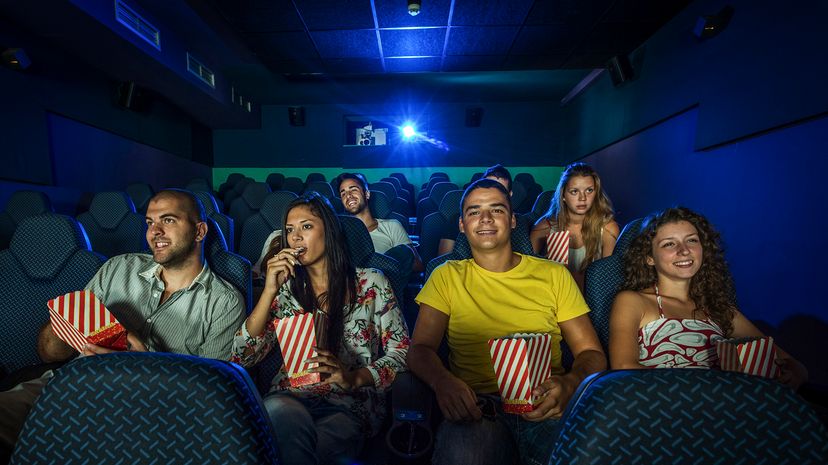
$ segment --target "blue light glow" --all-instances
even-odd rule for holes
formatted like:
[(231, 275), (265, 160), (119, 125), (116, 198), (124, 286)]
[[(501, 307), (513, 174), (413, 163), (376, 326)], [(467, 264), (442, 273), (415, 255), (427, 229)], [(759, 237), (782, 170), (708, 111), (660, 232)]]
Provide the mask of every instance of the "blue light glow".
[(402, 128), (403, 135), (406, 139), (410, 139), (411, 138), (416, 134), (416, 130), (415, 129), (412, 125), (408, 124)]

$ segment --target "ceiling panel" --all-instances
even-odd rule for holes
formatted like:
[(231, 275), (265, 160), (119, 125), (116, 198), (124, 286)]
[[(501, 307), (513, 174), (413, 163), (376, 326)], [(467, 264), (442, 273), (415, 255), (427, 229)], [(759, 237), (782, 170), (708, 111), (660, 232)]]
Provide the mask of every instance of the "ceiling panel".
[(331, 74), (379, 74), (384, 72), (381, 58), (340, 58), (338, 59), (324, 59), (325, 72)]
[(374, 28), (374, 23), (370, 0), (294, 0), (300, 16), (304, 21), (309, 30), (357, 29)]
[(446, 28), (431, 28), (429, 29), (403, 30), (384, 30), (380, 31), (382, 43), (382, 52), (385, 57), (410, 56), (442, 56), (445, 40)]
[(448, 44), (446, 51), (446, 55), (504, 55), (508, 53), (518, 31), (518, 27), (460, 27), (452, 28), (450, 34)]
[(441, 58), (433, 57), (427, 58), (387, 58), (385, 61), (386, 67), (386, 71), (391, 72), (433, 72), (440, 71), (441, 63)]
[(455, 2), (455, 6), (451, 26), (486, 25), (522, 25), (533, 3), (532, 0), (464, 0)]
[(349, 57), (380, 58), (379, 47), (377, 41), (375, 30), (331, 30), (329, 31), (315, 31), (311, 32), (312, 37), (319, 51), (319, 55), (323, 58), (345, 58)]
[(504, 58), (500, 55), (489, 56), (483, 55), (470, 56), (459, 55), (455, 56), (446, 56), (443, 62), (442, 71), (452, 72), (461, 71), (485, 71), (495, 69), (500, 69)]
[(546, 26), (525, 26), (519, 32), (511, 49), (511, 53), (517, 55), (544, 55), (565, 53), (572, 49), (577, 43), (583, 33), (582, 31), (574, 31), (566, 25), (550, 25)]
[(252, 44), (251, 48), (259, 57), (262, 61), (277, 61), (307, 58), (318, 58), (315, 46), (306, 32), (302, 31), (289, 31), (287, 32), (281, 32), (250, 34), (246, 36), (247, 40)]
[[(539, 70), (602, 67), (608, 56), (631, 52), (686, 6), (691, 0), (424, 0), (420, 15), (409, 16), (404, 0), (206, 0), (244, 39), (250, 48), (274, 70), (276, 62), (285, 74), (305, 73), (310, 63), (327, 73), (343, 76), (351, 74), (410, 72), (417, 70), (436, 71), (468, 71)], [(396, 60), (389, 64), (396, 57), (421, 58), (410, 62)], [(360, 58), (366, 60), (349, 65), (346, 58)], [(298, 64), (295, 70), (288, 69), (289, 62)]]
[(378, 23), (380, 28), (386, 28), (444, 26), (448, 25), (448, 18), (451, 2), (448, 0), (437, 1), (433, 0), (426, 0), (420, 13), (416, 16), (408, 15), (407, 2), (403, 0), (375, 0)]

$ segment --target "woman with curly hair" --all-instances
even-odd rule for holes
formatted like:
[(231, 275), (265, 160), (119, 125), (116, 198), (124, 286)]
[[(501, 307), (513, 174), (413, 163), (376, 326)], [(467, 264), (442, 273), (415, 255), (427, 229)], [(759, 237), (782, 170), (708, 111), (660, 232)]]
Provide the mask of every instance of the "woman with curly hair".
[[(640, 235), (634, 239), (625, 255), (625, 281), (613, 304), (610, 320), (609, 355), (612, 369), (639, 368), (711, 368), (719, 366), (715, 342), (722, 339), (764, 335), (737, 308), (733, 282), (725, 260), (719, 234), (704, 217), (684, 207), (669, 208), (647, 219)], [(777, 362), (781, 367), (780, 381), (797, 388), (808, 379), (805, 366), (777, 347)]]
[(316, 333), (315, 350), (318, 354), (307, 361), (319, 365), (309, 371), (321, 374), (321, 383), (291, 388), (284, 364), (276, 376), (269, 394), (264, 398), (264, 405), (271, 420), (281, 456), (281, 464), (325, 463), (357, 455), (365, 438), (377, 433), (386, 411), (384, 392), (391, 386), (397, 372), (404, 370), (409, 341), (408, 331), (389, 282), (379, 270), (353, 267), (349, 259), (344, 234), (329, 201), (315, 193), (309, 193), (291, 202), (286, 209), (281, 250), (267, 260), (264, 289), (257, 304), (235, 337), (231, 361), (247, 366), (257, 364), (277, 345), (276, 330), (279, 319), (312, 312)]
[(570, 234), (568, 268), (583, 291), (584, 270), (592, 261), (611, 255), (619, 232), (619, 226), (613, 219), (614, 215), (611, 201), (603, 190), (600, 178), (593, 168), (584, 163), (574, 163), (567, 166), (561, 177), (547, 213), (537, 220), (529, 236), (535, 253), (550, 259), (554, 251), (549, 248), (550, 240), (555, 232), (567, 230)]

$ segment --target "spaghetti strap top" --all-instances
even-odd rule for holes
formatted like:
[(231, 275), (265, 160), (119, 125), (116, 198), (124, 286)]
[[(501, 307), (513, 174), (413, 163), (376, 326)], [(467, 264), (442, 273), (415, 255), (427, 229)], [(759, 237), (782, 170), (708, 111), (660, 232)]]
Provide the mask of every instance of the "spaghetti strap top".
[(716, 342), (725, 338), (723, 332), (719, 326), (711, 320), (666, 318), (663, 311), (663, 303), (657, 286), (655, 286), (656, 301), (659, 309), (659, 318), (647, 324), (639, 330), (638, 342), (639, 346), (639, 364), (655, 368), (709, 368), (718, 367), (718, 355), (716, 349)]

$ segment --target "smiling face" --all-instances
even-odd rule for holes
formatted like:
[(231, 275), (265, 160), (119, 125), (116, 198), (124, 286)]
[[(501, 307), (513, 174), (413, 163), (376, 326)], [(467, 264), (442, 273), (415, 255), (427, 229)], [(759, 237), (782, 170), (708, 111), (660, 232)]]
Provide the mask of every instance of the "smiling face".
[(153, 255), (154, 261), (169, 269), (179, 267), (190, 259), (199, 257), (199, 243), (206, 234), (207, 226), (204, 222), (194, 223), (190, 213), (184, 207), (185, 203), (178, 197), (169, 195), (154, 198), (148, 205), (146, 216), (147, 229), (146, 238)]
[(568, 180), (562, 199), (570, 215), (585, 215), (591, 207), (595, 199), (595, 182), (593, 176), (574, 176)]
[(344, 209), (350, 214), (355, 215), (363, 211), (367, 205), (367, 201), (370, 197), (370, 193), (364, 191), (361, 183), (354, 179), (346, 179), (341, 182), (339, 193)]
[(300, 263), (305, 266), (310, 266), (324, 261), (326, 248), (325, 243), (325, 229), (321, 218), (314, 215), (310, 207), (306, 205), (298, 205), (289, 211), (287, 217), (284, 232), (287, 239), (288, 247), (293, 248), (302, 248), (306, 249), (297, 256)]
[(473, 250), (491, 250), (499, 247), (510, 246), (511, 231), (516, 225), (515, 216), (510, 212), (508, 199), (500, 189), (490, 188), (478, 188), (468, 193), (465, 198), (462, 215), (459, 221), (459, 228), (466, 236)]
[(698, 232), (690, 222), (685, 221), (663, 224), (657, 231), (652, 243), (652, 250), (651, 255), (647, 257), (647, 264), (655, 267), (659, 276), (672, 279), (690, 279), (698, 272), (702, 265), (703, 257), (703, 250)]

